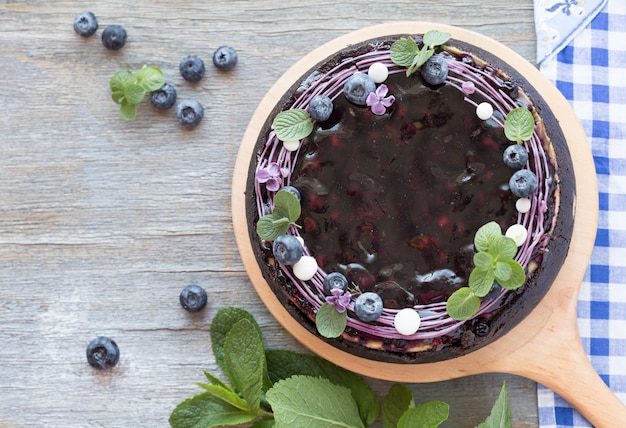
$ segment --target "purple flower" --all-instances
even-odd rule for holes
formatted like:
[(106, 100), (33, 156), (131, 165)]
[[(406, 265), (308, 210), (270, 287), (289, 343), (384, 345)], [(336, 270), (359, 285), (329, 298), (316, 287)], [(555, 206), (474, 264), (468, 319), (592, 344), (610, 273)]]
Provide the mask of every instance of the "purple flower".
[(268, 191), (275, 191), (279, 190), (282, 184), (283, 178), (289, 176), (289, 168), (281, 168), (279, 164), (275, 162), (270, 162), (266, 168), (260, 169), (256, 172), (256, 180), (260, 183), (265, 183)]
[(371, 108), (372, 112), (376, 115), (381, 115), (385, 114), (387, 108), (391, 106), (394, 103), (395, 99), (394, 95), (387, 96), (388, 92), (388, 88), (385, 84), (381, 84), (376, 90), (375, 92), (371, 92), (368, 96), (366, 100), (366, 104)]
[(351, 294), (343, 291), (344, 290), (335, 288), (331, 290), (331, 296), (326, 296), (326, 302), (334, 306), (339, 313), (344, 313), (351, 299)]

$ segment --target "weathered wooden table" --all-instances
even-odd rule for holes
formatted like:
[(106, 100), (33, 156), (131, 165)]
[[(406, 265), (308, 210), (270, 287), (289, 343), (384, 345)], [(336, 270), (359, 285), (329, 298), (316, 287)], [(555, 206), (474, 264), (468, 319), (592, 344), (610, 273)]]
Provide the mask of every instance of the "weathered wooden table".
[[(218, 372), (209, 344), (210, 320), (219, 308), (235, 304), (253, 313), (264, 331), (267, 347), (307, 351), (275, 322), (256, 295), (246, 275), (234, 241), (230, 210), (230, 183), (239, 141), (258, 102), (282, 72), (314, 47), (354, 29), (383, 22), (406, 20), (432, 21), (465, 27), (499, 40), (533, 62), (535, 38), (531, 0), (499, 0), (431, 2), (426, 0), (316, 2), (292, 0), (176, 2), (156, 0), (90, 2), (8, 1), (0, 2), (0, 325), (0, 427), (166, 427), (169, 414), (179, 401), (201, 391), (193, 383), (202, 380), (202, 369)], [(515, 427), (537, 426), (536, 384), (517, 376), (492, 374), (439, 383), (410, 385), (419, 401), (441, 399), (452, 405), (448, 426), (471, 427), (486, 418), (504, 380), (508, 382)], [(178, 125), (173, 109), (159, 113), (144, 100), (134, 121), (123, 121), (110, 97), (109, 79), (120, 68), (138, 69), (144, 64), (157, 65), (177, 88), (179, 98), (197, 98), (205, 107), (205, 119), (191, 131)], [(89, 340), (101, 334), (113, 337), (121, 347), (121, 361), (112, 371), (97, 371), (88, 366), (84, 353)], [(195, 316), (181, 309), (177, 298), (183, 286), (194, 283), (208, 289), (209, 307)], [(178, 62), (189, 53), (201, 56), (208, 66), (205, 78), (197, 84), (186, 83), (178, 73)], [(114, 22), (128, 29), (128, 43), (121, 51), (107, 51), (100, 42), (101, 29)], [(221, 74), (211, 64), (212, 51), (226, 43), (239, 52), (239, 63), (233, 71)], [(90, 9), (99, 18), (100, 28), (92, 38), (77, 37), (72, 28), (75, 13)], [(382, 397), (391, 383), (367, 379)]]

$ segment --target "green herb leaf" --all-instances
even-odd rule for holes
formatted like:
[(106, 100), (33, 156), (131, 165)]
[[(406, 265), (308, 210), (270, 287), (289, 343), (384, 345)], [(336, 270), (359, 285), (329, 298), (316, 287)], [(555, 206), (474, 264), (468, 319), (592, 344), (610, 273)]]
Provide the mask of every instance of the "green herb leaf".
[(402, 415), (409, 409), (416, 407), (413, 398), (413, 392), (406, 386), (402, 384), (393, 384), (383, 400), (382, 409), (382, 418), (383, 428), (396, 428)]
[(390, 57), (392, 61), (396, 64), (400, 66), (404, 66), (408, 67), (412, 65), (415, 57), (419, 53), (419, 49), (416, 43), (413, 39), (409, 37), (410, 38), (396, 40), (390, 47)]
[(501, 236), (494, 239), (490, 244), (488, 252), (497, 260), (505, 261), (513, 258), (517, 253), (518, 248), (513, 239), (505, 236)]
[(486, 270), (491, 268), (493, 264), (494, 260), (492, 255), (487, 252), (481, 251), (474, 254), (473, 258), (473, 262), (476, 268)]
[(341, 336), (345, 329), (347, 324), (347, 310), (341, 313), (336, 310), (335, 306), (328, 303), (324, 303), (317, 312), (315, 321), (317, 329), (320, 335), (327, 338), (335, 338)]
[(218, 378), (209, 372), (205, 370), (204, 372), (205, 376), (210, 383), (214, 385), (220, 386), (226, 388), (228, 388), (228, 386)]
[(508, 280), (500, 279), (498, 277), (498, 282), (503, 288), (511, 290), (515, 290), (523, 285), (526, 279), (526, 275), (524, 270), (522, 266), (518, 262), (514, 260), (510, 260), (506, 262), (511, 268), (511, 272), (510, 276)]
[(326, 428), (330, 426), (365, 428), (360, 418), (357, 406), (348, 389), (332, 383), (327, 379), (296, 375), (275, 384), (267, 393), (267, 400), (271, 405), (277, 427), (284, 427), (305, 426), (309, 428)]
[(121, 102), (120, 111), (120, 116), (124, 119), (129, 121), (134, 119), (136, 116), (136, 104), (134, 104), (130, 103), (125, 100)]
[(245, 400), (253, 411), (259, 411), (263, 387), (263, 373), (266, 366), (263, 338), (261, 333), (252, 322), (246, 319), (241, 319), (229, 330), (224, 343), (224, 363), (232, 378), (234, 388), (240, 392)]
[(497, 262), (494, 269), (493, 273), (495, 277), (499, 282), (501, 281), (505, 282), (509, 280), (511, 276), (512, 272), (512, 267), (506, 262)]
[(252, 421), (257, 416), (241, 410), (216, 397), (210, 393), (206, 392), (181, 402), (171, 413), (169, 419), (170, 425), (174, 428), (195, 428), (199, 427), (208, 428), (222, 426), (229, 426), (243, 424)]
[(446, 305), (446, 309), (450, 317), (456, 320), (461, 321), (471, 318), (478, 310), (480, 306), (480, 299), (469, 287), (462, 287), (454, 292), (448, 299)]
[(140, 85), (135, 83), (132, 83), (125, 88), (124, 96), (126, 101), (131, 104), (139, 104), (143, 99), (145, 95), (146, 91)]
[(162, 72), (158, 67), (152, 66), (148, 66), (144, 65), (142, 68), (137, 71), (136, 78), (138, 84), (147, 92), (152, 92), (157, 90), (161, 88), (165, 83), (165, 79)]
[(295, 375), (305, 375), (325, 378), (336, 384), (349, 388), (358, 408), (361, 419), (366, 426), (372, 424), (378, 416), (379, 404), (376, 395), (362, 377), (339, 367), (319, 357), (285, 350), (266, 350), (266, 357), (269, 375), (273, 382), (277, 382)]
[(289, 228), (290, 224), (287, 218), (286, 222), (280, 220), (287, 217), (281, 217), (277, 218), (273, 213), (271, 213), (259, 219), (256, 226), (256, 231), (260, 238), (264, 240), (273, 241), (279, 236), (286, 233)]
[(132, 85), (135, 81), (135, 77), (131, 70), (120, 70), (114, 74), (110, 81), (110, 87), (113, 92), (120, 92), (124, 93), (127, 86)]
[(495, 275), (493, 269), (488, 269), (484, 270), (477, 267), (472, 270), (468, 279), (468, 283), (469, 287), (474, 294), (479, 297), (483, 297), (487, 295), (493, 286)]
[(504, 127), (505, 136), (511, 141), (521, 144), (522, 142), (530, 139), (534, 133), (535, 123), (533, 115), (527, 108), (519, 107), (509, 111), (506, 117)]
[(274, 204), (275, 206), (274, 211), (279, 210), (287, 217), (290, 222), (294, 222), (297, 221), (301, 214), (301, 206), (299, 201), (296, 196), (292, 193), (286, 190), (280, 190), (275, 194), (274, 199)]
[(199, 386), (207, 391), (207, 392), (233, 406), (241, 410), (248, 411), (251, 409), (247, 402), (240, 397), (236, 392), (226, 386), (220, 386), (212, 384), (198, 383), (198, 387)]
[(260, 419), (256, 421), (255, 421), (253, 425), (249, 428), (271, 428), (275, 426), (275, 422), (274, 419)]
[(406, 75), (409, 76), (412, 74), (428, 60), (434, 53), (434, 49), (425, 47), (415, 56), (411, 65), (407, 70)]
[(282, 141), (295, 141), (307, 137), (313, 131), (313, 123), (309, 113), (303, 109), (288, 109), (277, 114), (272, 124), (272, 128), (275, 130), (277, 138)]
[(475, 246), (478, 251), (488, 251), (491, 243), (502, 236), (502, 231), (498, 223), (492, 221), (480, 227), (475, 234), (474, 243)]
[(493, 406), (490, 414), (485, 421), (478, 425), (477, 428), (512, 428), (512, 414), (509, 405), (508, 391), (505, 383), (503, 383), (499, 396)]
[(408, 410), (403, 414), (398, 423), (397, 428), (435, 428), (448, 419), (449, 413), (449, 405), (441, 401), (432, 401)]
[(451, 33), (443, 32), (436, 30), (431, 30), (426, 32), (423, 37), (423, 44), (432, 48), (445, 44), (451, 37)]

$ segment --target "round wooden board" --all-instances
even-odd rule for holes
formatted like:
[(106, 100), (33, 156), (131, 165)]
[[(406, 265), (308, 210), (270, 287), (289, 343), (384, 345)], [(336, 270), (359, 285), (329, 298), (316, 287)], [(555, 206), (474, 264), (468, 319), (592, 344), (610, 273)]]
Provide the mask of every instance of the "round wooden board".
[[(546, 385), (565, 398), (597, 426), (608, 426), (615, 416), (623, 414), (622, 420), (626, 420), (626, 407), (612, 394), (591, 366), (582, 347), (577, 329), (576, 308), (578, 290), (589, 261), (595, 237), (598, 211), (598, 196), (594, 164), (584, 132), (570, 106), (557, 89), (532, 65), (512, 50), (490, 38), (461, 28), (426, 22), (398, 22), (369, 27), (347, 34), (319, 47), (308, 54), (286, 71), (268, 92), (255, 112), (243, 137), (234, 172), (232, 202), (234, 229), (239, 250), (250, 279), (264, 303), (279, 323), (312, 352), (338, 365), (363, 375), (392, 381), (411, 382), (436, 382), (480, 373), (499, 372), (521, 375)], [(529, 316), (508, 333), (491, 344), (462, 357), (435, 363), (404, 365), (369, 360), (346, 353), (323, 341), (296, 322), (282, 305), (264, 280), (250, 244), (244, 196), (248, 171), (256, 142), (270, 113), (288, 89), (310, 69), (333, 53), (357, 42), (386, 35), (423, 33), (432, 29), (449, 32), (453, 38), (472, 44), (496, 55), (512, 66), (529, 81), (543, 97), (560, 122), (568, 125), (562, 130), (567, 140), (578, 185), (576, 200), (585, 202), (576, 206), (573, 235), (568, 255), (551, 289)], [(575, 371), (577, 376), (565, 376)]]

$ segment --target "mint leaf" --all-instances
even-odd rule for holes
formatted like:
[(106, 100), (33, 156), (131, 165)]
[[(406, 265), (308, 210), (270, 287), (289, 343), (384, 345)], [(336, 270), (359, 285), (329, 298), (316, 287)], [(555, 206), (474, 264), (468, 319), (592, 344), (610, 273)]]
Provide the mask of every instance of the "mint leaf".
[(412, 65), (415, 57), (419, 53), (419, 49), (416, 43), (413, 39), (409, 37), (410, 38), (396, 40), (390, 47), (390, 57), (393, 62), (399, 66), (404, 66), (408, 67)]
[(243, 424), (252, 421), (256, 416), (247, 412), (242, 411), (218, 398), (209, 393), (203, 393), (194, 397), (187, 399), (182, 402), (174, 409), (170, 415), (169, 420), (170, 425), (174, 428), (208, 428), (222, 426), (229, 426)]
[(451, 34), (446, 32), (442, 32), (437, 30), (432, 30), (425, 33), (423, 37), (423, 41), (424, 45), (433, 48), (444, 44), (451, 38)]
[(507, 281), (510, 279), (512, 272), (512, 267), (508, 263), (504, 262), (497, 262), (494, 269), (493, 273), (495, 277), (498, 281)]
[(407, 77), (414, 73), (417, 69), (423, 65), (434, 53), (434, 49), (424, 47), (414, 58), (412, 63), (408, 69), (406, 73)]
[(280, 190), (275, 194), (274, 199), (274, 213), (277, 209), (286, 215), (290, 222), (295, 222), (300, 217), (301, 213), (301, 206), (299, 201), (296, 196), (292, 193), (286, 190)]
[(480, 306), (480, 299), (469, 287), (462, 287), (454, 292), (448, 299), (446, 303), (446, 309), (450, 317), (456, 320), (461, 321), (471, 318), (478, 310)]
[(273, 212), (260, 218), (256, 226), (256, 231), (260, 238), (264, 240), (273, 241), (279, 236), (286, 233), (291, 223), (289, 221), (287, 217), (277, 217)]
[(134, 119), (136, 116), (136, 104), (134, 104), (130, 103), (125, 100), (124, 99), (121, 103), (120, 110), (120, 116), (124, 119), (129, 121)]
[(338, 385), (349, 388), (357, 405), (361, 419), (366, 426), (372, 424), (378, 416), (379, 404), (376, 395), (362, 377), (337, 366), (319, 357), (285, 350), (267, 350), (266, 357), (269, 375), (273, 382), (288, 378), (294, 375), (306, 375), (316, 377), (323, 377)]
[(234, 388), (239, 391), (252, 410), (258, 412), (260, 408), (260, 402), (263, 390), (263, 374), (266, 367), (263, 338), (261, 332), (254, 326), (257, 324), (243, 318), (235, 324), (228, 333), (224, 342), (224, 363), (232, 379)]
[(198, 383), (198, 385), (204, 389), (209, 393), (215, 397), (220, 399), (233, 406), (241, 410), (248, 411), (251, 409), (247, 402), (242, 399), (238, 394), (226, 386), (219, 386), (214, 384), (210, 384)]
[(504, 280), (498, 279), (499, 284), (504, 288), (510, 290), (514, 290), (518, 288), (523, 285), (526, 279), (526, 274), (523, 268), (516, 260), (510, 260), (506, 262), (511, 268), (511, 274), (508, 280)]
[(274, 419), (262, 419), (255, 421), (253, 425), (249, 428), (270, 428), (275, 426), (275, 423)]
[(478, 425), (477, 428), (512, 428), (512, 417), (511, 410), (509, 406), (508, 389), (507, 391), (506, 383), (503, 383), (499, 396), (493, 406), (490, 414), (485, 421)]
[(112, 92), (119, 92), (124, 93), (127, 86), (131, 85), (135, 82), (135, 78), (131, 70), (121, 70), (116, 72), (109, 82)]
[(518, 248), (513, 239), (505, 236), (501, 236), (494, 239), (490, 244), (488, 252), (497, 260), (503, 260), (501, 261), (512, 259), (516, 255)]
[(491, 268), (494, 261), (493, 257), (490, 253), (481, 251), (482, 252), (475, 253), (473, 257), (473, 262), (476, 268), (486, 270)]
[(328, 379), (297, 375), (280, 381), (267, 392), (266, 397), (272, 408), (277, 426), (293, 427), (298, 426), (310, 428), (325, 428), (332, 426), (351, 428), (365, 428), (360, 418), (357, 406), (348, 388), (331, 383)]
[(335, 338), (341, 336), (344, 331), (347, 324), (347, 310), (341, 313), (336, 310), (335, 306), (328, 303), (324, 303), (317, 312), (315, 321), (317, 329), (320, 335), (327, 338)]
[(472, 270), (468, 279), (468, 285), (471, 290), (475, 295), (479, 297), (483, 297), (487, 295), (493, 286), (495, 275), (493, 269), (481, 269), (477, 267)]
[(521, 144), (522, 142), (530, 139), (534, 133), (535, 123), (533, 115), (527, 108), (519, 107), (510, 111), (507, 115), (505, 119), (504, 129), (505, 135), (509, 140)]
[(277, 114), (272, 124), (272, 128), (275, 130), (277, 138), (282, 141), (295, 141), (306, 137), (313, 131), (313, 123), (309, 113), (303, 109), (290, 109)]
[(139, 85), (147, 92), (152, 92), (157, 90), (161, 88), (165, 83), (165, 79), (162, 72), (158, 67), (152, 66), (144, 66), (136, 72), (136, 80)]
[(492, 221), (480, 227), (475, 234), (474, 243), (475, 246), (478, 251), (488, 251), (490, 246), (491, 242), (498, 238), (502, 236), (502, 231), (498, 223)]
[(431, 401), (429, 402), (410, 409), (405, 412), (400, 419), (397, 426), (399, 428), (435, 428), (448, 419), (449, 413), (449, 404), (439, 401)]
[(413, 393), (409, 388), (402, 384), (393, 384), (383, 400), (382, 409), (382, 418), (383, 428), (396, 428), (401, 417), (410, 408), (416, 407), (413, 398)]
[(146, 91), (139, 85), (135, 83), (132, 83), (125, 88), (124, 97), (127, 102), (131, 104), (139, 104), (143, 99), (145, 95)]
[(211, 384), (219, 386), (226, 387), (227, 389), (227, 385), (218, 378), (205, 370), (204, 372), (205, 376), (209, 381)]

